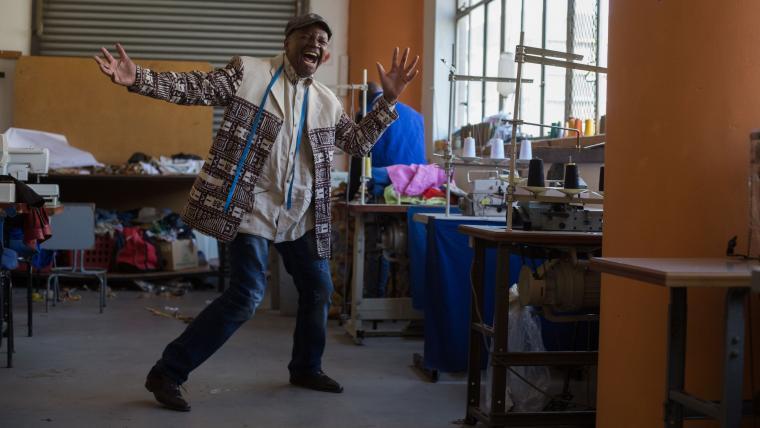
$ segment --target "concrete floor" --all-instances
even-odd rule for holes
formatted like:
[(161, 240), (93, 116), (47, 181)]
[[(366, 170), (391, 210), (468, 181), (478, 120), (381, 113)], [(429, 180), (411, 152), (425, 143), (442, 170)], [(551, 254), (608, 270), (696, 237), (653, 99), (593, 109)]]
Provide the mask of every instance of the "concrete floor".
[(35, 304), (35, 336), (26, 338), (25, 290), (15, 290), (16, 340), (15, 368), (4, 368), (6, 342), (0, 350), (0, 427), (289, 427), (332, 428), (451, 427), (453, 422), (464, 417), (465, 385), (462, 380), (450, 378), (436, 384), (423, 381), (410, 366), (413, 352), (422, 352), (423, 343), (420, 339), (380, 338), (367, 339), (364, 346), (355, 346), (334, 320), (330, 322), (324, 370), (344, 385), (345, 392), (339, 395), (315, 392), (289, 386), (287, 369), (294, 319), (281, 316), (276, 312), (263, 310), (241, 328), (217, 354), (195, 371), (185, 386), (193, 408), (190, 413), (178, 413), (161, 408), (143, 386), (145, 375), (166, 344), (185, 328), (181, 321), (152, 315), (144, 307), (179, 307), (182, 314), (195, 315), (216, 292), (194, 292), (181, 298), (141, 297), (142, 293), (121, 291), (111, 298), (104, 314), (98, 314), (96, 292), (83, 292), (83, 301), (63, 303), (44, 314), (42, 304)]

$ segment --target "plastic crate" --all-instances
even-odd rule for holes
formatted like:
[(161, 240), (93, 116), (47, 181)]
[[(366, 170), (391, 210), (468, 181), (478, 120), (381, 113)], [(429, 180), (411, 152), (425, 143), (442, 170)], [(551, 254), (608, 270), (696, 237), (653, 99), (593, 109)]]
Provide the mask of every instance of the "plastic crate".
[[(112, 266), (114, 255), (113, 255), (116, 242), (114, 238), (106, 234), (107, 235), (95, 235), (95, 244), (93, 249), (84, 251), (84, 267), (87, 269), (105, 269), (110, 270)], [(73, 251), (66, 251), (66, 260), (62, 261), (66, 264), (58, 264), (65, 266), (70, 266), (73, 260)]]

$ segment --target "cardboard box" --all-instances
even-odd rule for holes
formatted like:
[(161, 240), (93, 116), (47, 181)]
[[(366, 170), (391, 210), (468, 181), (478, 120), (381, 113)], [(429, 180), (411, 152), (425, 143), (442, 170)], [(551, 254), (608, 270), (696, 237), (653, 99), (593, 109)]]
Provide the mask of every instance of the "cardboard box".
[(173, 271), (196, 268), (199, 266), (198, 255), (198, 250), (193, 240), (189, 239), (184, 239), (171, 242), (162, 242), (159, 246), (164, 263), (164, 270)]

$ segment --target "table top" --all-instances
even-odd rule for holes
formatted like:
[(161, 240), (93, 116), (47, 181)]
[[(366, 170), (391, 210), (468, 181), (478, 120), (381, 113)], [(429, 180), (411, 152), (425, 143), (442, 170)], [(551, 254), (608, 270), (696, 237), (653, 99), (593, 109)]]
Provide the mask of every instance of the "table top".
[(507, 242), (546, 245), (602, 246), (602, 233), (598, 232), (575, 232), (553, 231), (530, 231), (516, 230), (506, 231), (504, 226), (466, 225), (459, 225), (458, 230), (462, 233), (471, 236), (472, 238), (494, 242)]
[(460, 214), (451, 214), (448, 216), (444, 213), (435, 212), (437, 213), (417, 213), (413, 216), (413, 220), (418, 223), (427, 224), (432, 219), (446, 221), (475, 221), (499, 223), (506, 223), (505, 215), (484, 217), (480, 216), (467, 216)]
[[(350, 214), (351, 213), (406, 213), (410, 205), (388, 204), (361, 204), (352, 202), (348, 204)], [(336, 206), (346, 206), (345, 202), (343, 201), (336, 203)]]
[[(27, 213), (29, 210), (29, 206), (24, 203), (16, 203), (0, 202), (0, 209), (10, 208), (11, 207), (15, 208), (16, 212), (20, 214)], [(59, 204), (54, 206), (45, 205), (44, 208), (45, 211), (48, 216), (53, 216), (62, 213), (64, 210), (64, 204)]]
[(760, 268), (760, 262), (735, 258), (621, 258), (604, 257), (600, 258), (592, 258), (590, 262), (590, 269), (666, 287), (715, 287), (722, 288), (751, 287), (751, 273), (754, 268)]

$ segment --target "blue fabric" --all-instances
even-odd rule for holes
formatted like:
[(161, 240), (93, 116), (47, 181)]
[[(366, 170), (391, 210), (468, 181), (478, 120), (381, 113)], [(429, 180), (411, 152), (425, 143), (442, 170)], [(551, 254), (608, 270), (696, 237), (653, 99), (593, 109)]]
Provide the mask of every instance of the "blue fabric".
[[(245, 234), (239, 234), (231, 244), (231, 277), (230, 286), (224, 293), (205, 308), (180, 336), (167, 346), (156, 366), (159, 371), (179, 384), (185, 382), (190, 372), (196, 368), (217, 351), (244, 322), (251, 318), (264, 297), (269, 247), (270, 242), (264, 238)], [(309, 232), (298, 240), (274, 244), (281, 255), (286, 269), (293, 278), (299, 297), (292, 358), (288, 367), (292, 375), (314, 374), (321, 370), (321, 358), (324, 350), (328, 310), (333, 289), (328, 261), (317, 256), (314, 232)]]
[(543, 342), (547, 351), (591, 351), (598, 350), (599, 332), (599, 321), (587, 321), (574, 323), (568, 322), (553, 322), (541, 317), (541, 328)]
[[(424, 301), (425, 327), (424, 362), (426, 367), (446, 372), (459, 372), (467, 370), (468, 352), (469, 348), (471, 289), (470, 273), (474, 252), (469, 246), (468, 237), (458, 232), (457, 227), (462, 224), (481, 225), (492, 225), (496, 223), (468, 220), (431, 220), (427, 226), (427, 259)], [(479, 297), (484, 300), (484, 321), (490, 325), (493, 319), (494, 301), (493, 301), (496, 254), (495, 249), (488, 249), (486, 253), (484, 295)], [(510, 269), (509, 278), (510, 284), (517, 282), (522, 264), (522, 258), (513, 254), (510, 258)], [(487, 356), (484, 351), (482, 363), (485, 368)]]
[(386, 167), (391, 165), (402, 164), (406, 165), (427, 163), (425, 156), (423, 116), (412, 108), (398, 101), (394, 107), (399, 117), (385, 131), (374, 146), (371, 152), (373, 167)]
[(372, 166), (372, 193), (375, 197), (379, 197), (383, 195), (386, 187), (392, 183), (390, 179), (387, 168), (383, 167), (376, 167)]
[[(413, 307), (418, 310), (423, 311), (424, 307), (425, 284), (426, 280), (427, 234), (427, 225), (414, 221), (414, 215), (418, 213), (445, 213), (445, 207), (437, 206), (409, 206), (407, 213), (407, 237), (409, 264), (409, 286)], [(458, 214), (460, 210), (456, 207), (451, 207), (451, 213)]]

